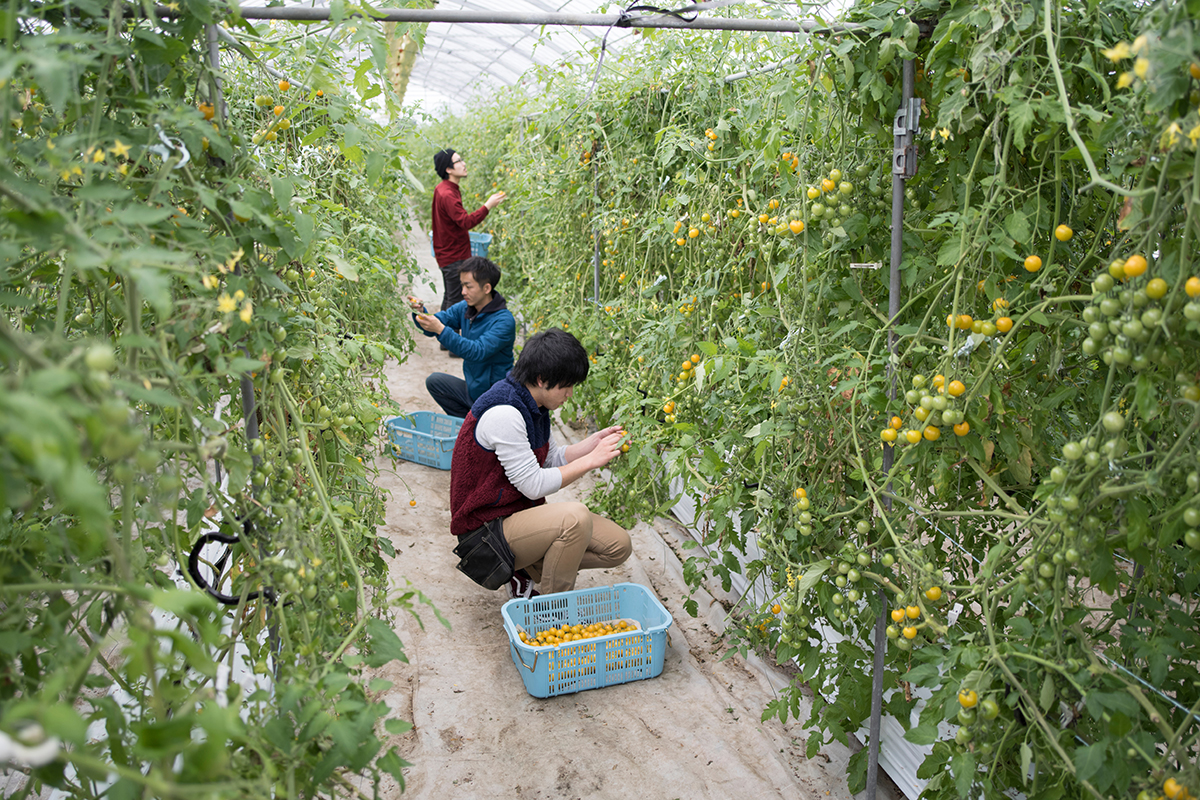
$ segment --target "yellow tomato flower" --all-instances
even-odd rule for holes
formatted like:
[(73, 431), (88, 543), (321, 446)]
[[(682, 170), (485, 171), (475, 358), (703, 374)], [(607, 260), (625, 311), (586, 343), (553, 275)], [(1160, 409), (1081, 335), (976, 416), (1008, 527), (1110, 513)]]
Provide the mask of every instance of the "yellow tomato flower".
[(1132, 47), (1132, 53), (1136, 54), (1140, 54), (1145, 48), (1148, 43), (1147, 35), (1143, 34), (1135, 38)]
[(1200, 139), (1200, 124), (1198, 124), (1187, 134), (1194, 147), (1198, 142)]
[(245, 323), (249, 323), (252, 319), (253, 311), (252, 301), (247, 299), (239, 314), (240, 319)]
[(105, 152), (102, 148), (98, 148), (94, 153), (92, 157), (93, 163), (99, 163), (104, 161), (106, 156)]
[(70, 182), (71, 174), (69, 170), (64, 169), (60, 173), (60, 177), (63, 182)]
[(218, 299), (218, 309), (222, 314), (233, 312), (237, 306), (236, 302), (226, 293), (222, 293)]
[(112, 151), (117, 157), (125, 158), (130, 151), (130, 147), (119, 140), (115, 140)]
[(1172, 147), (1178, 142), (1181, 131), (1181, 127), (1177, 121), (1171, 123), (1162, 136), (1160, 144), (1163, 149)]
[(1103, 55), (1111, 61), (1116, 62), (1124, 59), (1130, 57), (1131, 51), (1129, 44), (1123, 41), (1112, 48), (1106, 49), (1101, 51)]
[(1149, 60), (1143, 57), (1138, 57), (1135, 61), (1133, 70), (1138, 78), (1145, 79), (1150, 64)]
[(209, 274), (202, 277), (202, 283), (204, 287), (210, 290), (217, 288), (219, 284), (219, 280), (215, 275)]
[(243, 290), (238, 289), (233, 296), (234, 302), (241, 302), (246, 296)]
[(129, 163), (121, 163), (118, 167), (118, 171), (122, 176), (127, 176), (129, 171)]
[(245, 254), (244, 249), (239, 247), (237, 250), (232, 253), (225, 266), (231, 271)]
[(1132, 85), (1134, 78), (1133, 74), (1129, 72), (1123, 72), (1118, 76), (1117, 87), (1119, 89), (1123, 89)]

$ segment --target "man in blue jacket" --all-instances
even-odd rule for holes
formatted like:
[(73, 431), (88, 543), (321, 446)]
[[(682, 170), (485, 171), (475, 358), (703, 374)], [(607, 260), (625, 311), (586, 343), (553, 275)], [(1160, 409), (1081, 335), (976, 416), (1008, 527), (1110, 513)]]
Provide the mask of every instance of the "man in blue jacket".
[(485, 257), (470, 257), (461, 262), (460, 275), (463, 299), (445, 310), (430, 315), (420, 301), (412, 297), (407, 298), (414, 309), (414, 320), (427, 336), (434, 336), (453, 354), (463, 358), (463, 372), (465, 380), (443, 373), (433, 373), (426, 379), (426, 387), (432, 397), (448, 416), (465, 418), (475, 400), (497, 382), (503, 379), (514, 364), (512, 352), (515, 339), (515, 321), (502, 295), (495, 291), (501, 275), (497, 266)]

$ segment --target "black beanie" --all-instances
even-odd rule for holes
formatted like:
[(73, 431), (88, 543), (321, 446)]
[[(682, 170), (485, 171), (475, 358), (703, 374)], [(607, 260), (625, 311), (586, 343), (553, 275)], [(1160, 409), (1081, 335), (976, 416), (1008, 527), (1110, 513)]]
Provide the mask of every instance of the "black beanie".
[(452, 167), (455, 151), (451, 148), (447, 148), (437, 152), (434, 156), (434, 164), (435, 170), (439, 177), (444, 180), (448, 178), (448, 170)]

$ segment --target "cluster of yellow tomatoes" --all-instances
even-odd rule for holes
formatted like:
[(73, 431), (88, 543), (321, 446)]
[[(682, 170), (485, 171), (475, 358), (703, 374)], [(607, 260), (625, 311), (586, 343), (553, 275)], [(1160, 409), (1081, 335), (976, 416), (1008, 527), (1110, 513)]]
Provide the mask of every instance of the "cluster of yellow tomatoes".
[[(1191, 793), (1188, 788), (1175, 777), (1169, 777), (1163, 782), (1162, 793), (1160, 800), (1196, 800), (1196, 796)], [(1151, 796), (1148, 791), (1144, 791), (1138, 794), (1138, 800), (1151, 800)]]
[[(284, 105), (267, 95), (257, 95), (254, 100), (256, 106), (269, 109), (275, 119), (270, 124), (256, 132), (252, 137), (252, 143), (257, 144), (275, 141), (278, 137), (279, 132), (287, 130), (291, 127), (291, 121), (283, 117), (285, 110)], [(287, 92), (292, 88), (289, 80), (283, 79), (278, 82), (278, 88), (280, 92)], [(312, 96), (323, 97), (323, 90), (316, 90)]]
[(531, 637), (522, 629), (519, 633), (519, 637), (523, 643), (535, 647), (554, 646), (640, 630), (636, 621), (621, 619), (593, 623), (585, 625), (575, 624), (565, 624), (542, 631)]
[[(924, 623), (920, 622), (922, 615), (921, 606), (914, 604), (910, 604), (894, 608), (890, 611), (891, 624), (886, 628), (885, 633), (900, 649), (907, 650), (911, 648), (913, 640), (918, 636), (920, 628), (924, 627)], [(939, 603), (944, 595), (941, 586), (932, 585), (925, 589), (923, 593), (925, 599), (931, 603)]]
[(887, 426), (881, 430), (880, 437), (884, 443), (904, 443), (916, 445), (922, 441), (936, 441), (941, 437), (941, 426), (949, 425), (958, 437), (966, 436), (970, 431), (970, 426), (961, 410), (953, 407), (950, 398), (957, 398), (966, 392), (966, 385), (957, 379), (946, 382), (945, 377), (939, 373), (932, 378), (932, 384), (937, 393), (931, 393), (925, 389), (926, 379), (921, 375), (913, 376), (913, 389), (906, 392), (905, 399), (914, 405), (911, 414), (925, 427), (911, 427), (905, 430), (903, 418), (892, 415)]
[(693, 377), (695, 367), (701, 363), (702, 358), (699, 353), (694, 353), (689, 357), (682, 361), (681, 366), (681, 370), (677, 377), (678, 382), (684, 382)]
[(714, 129), (708, 128), (705, 132), (705, 136), (709, 141), (707, 145), (707, 150), (711, 152), (715, 151), (716, 147), (717, 134)]

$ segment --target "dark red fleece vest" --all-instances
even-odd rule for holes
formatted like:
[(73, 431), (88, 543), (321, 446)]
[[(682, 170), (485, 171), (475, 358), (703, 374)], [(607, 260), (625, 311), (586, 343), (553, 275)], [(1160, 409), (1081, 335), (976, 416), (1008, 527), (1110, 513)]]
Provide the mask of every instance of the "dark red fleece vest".
[(475, 432), (478, 419), (493, 406), (508, 405), (518, 409), (524, 419), (530, 446), (539, 464), (543, 467), (549, 451), (550, 413), (539, 407), (527, 389), (507, 376), (478, 398), (461, 426), (453, 451), (450, 493), (451, 533), (458, 536), (471, 532), (488, 522), (545, 503), (544, 497), (532, 501), (514, 487), (508, 479), (496, 454), (482, 447), (476, 440)]

